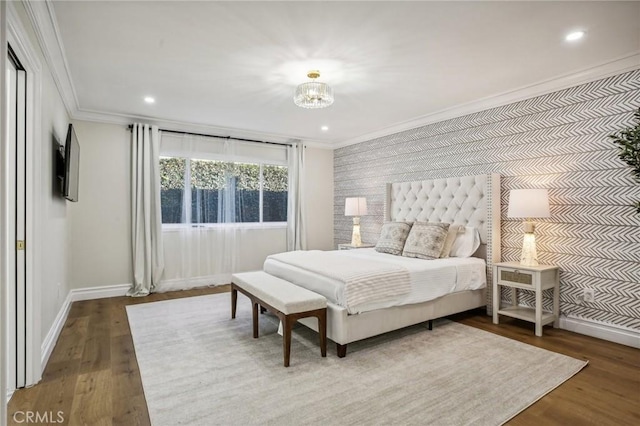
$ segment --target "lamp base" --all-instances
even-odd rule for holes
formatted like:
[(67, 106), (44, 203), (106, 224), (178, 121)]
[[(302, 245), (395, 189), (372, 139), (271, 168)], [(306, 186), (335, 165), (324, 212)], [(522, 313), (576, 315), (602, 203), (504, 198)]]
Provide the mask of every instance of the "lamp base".
[(537, 266), (539, 265), (537, 257), (536, 245), (535, 240), (535, 236), (533, 232), (524, 234), (522, 252), (521, 257), (520, 264), (524, 266)]
[(353, 219), (353, 227), (351, 245), (354, 246), (358, 247), (362, 245), (361, 237), (360, 232), (360, 217), (354, 216)]

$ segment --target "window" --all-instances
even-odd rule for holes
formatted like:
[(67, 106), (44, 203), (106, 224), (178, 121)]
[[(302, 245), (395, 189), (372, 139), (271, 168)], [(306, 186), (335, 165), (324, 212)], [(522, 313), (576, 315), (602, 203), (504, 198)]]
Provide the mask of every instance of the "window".
[(185, 169), (186, 159), (182, 158), (160, 158), (161, 196), (162, 223), (182, 223), (182, 209), (185, 181)]
[(193, 224), (287, 222), (288, 170), (285, 166), (251, 163), (229, 162), (225, 161), (174, 157), (160, 157), (162, 224)]
[(288, 168), (283, 166), (264, 165), (262, 169), (263, 183), (262, 193), (263, 197), (263, 222), (275, 222), (286, 221), (287, 217), (288, 191)]

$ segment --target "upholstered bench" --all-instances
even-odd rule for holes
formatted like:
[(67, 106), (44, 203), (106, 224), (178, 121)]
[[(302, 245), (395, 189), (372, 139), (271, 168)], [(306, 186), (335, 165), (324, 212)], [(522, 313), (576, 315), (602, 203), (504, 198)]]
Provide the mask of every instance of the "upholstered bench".
[(253, 307), (253, 337), (258, 339), (258, 305), (269, 310), (279, 318), (283, 327), (283, 338), (284, 366), (288, 367), (290, 363), (291, 331), (294, 323), (299, 319), (309, 317), (317, 317), (321, 352), (322, 357), (326, 357), (326, 318), (327, 302), (325, 297), (284, 280), (261, 271), (250, 272), (233, 274), (231, 286), (231, 318), (236, 318), (237, 292), (239, 291), (251, 299)]

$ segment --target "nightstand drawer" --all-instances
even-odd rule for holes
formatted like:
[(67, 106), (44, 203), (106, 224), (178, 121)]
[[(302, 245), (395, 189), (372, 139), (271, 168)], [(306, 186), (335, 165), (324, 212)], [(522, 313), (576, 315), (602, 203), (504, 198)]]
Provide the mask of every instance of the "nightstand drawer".
[(520, 286), (525, 286), (534, 287), (533, 274), (531, 271), (524, 270), (520, 270), (516, 268), (498, 267), (497, 269), (498, 275), (497, 273), (498, 283), (501, 284), (510, 284)]

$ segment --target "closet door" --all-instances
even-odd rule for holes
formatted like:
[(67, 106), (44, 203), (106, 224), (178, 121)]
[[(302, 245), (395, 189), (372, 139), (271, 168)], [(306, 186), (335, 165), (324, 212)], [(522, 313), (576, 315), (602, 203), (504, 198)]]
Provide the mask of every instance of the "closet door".
[(9, 45), (6, 75), (7, 95), (6, 100), (8, 155), (7, 166), (10, 178), (8, 196), (8, 231), (9, 240), (14, 242), (8, 253), (9, 282), (8, 287), (8, 304), (9, 320), (7, 326), (7, 332), (9, 340), (8, 361), (8, 386), (18, 388), (24, 387), (26, 383), (26, 335), (27, 331), (26, 276), (26, 137), (26, 99), (27, 93), (26, 72)]

